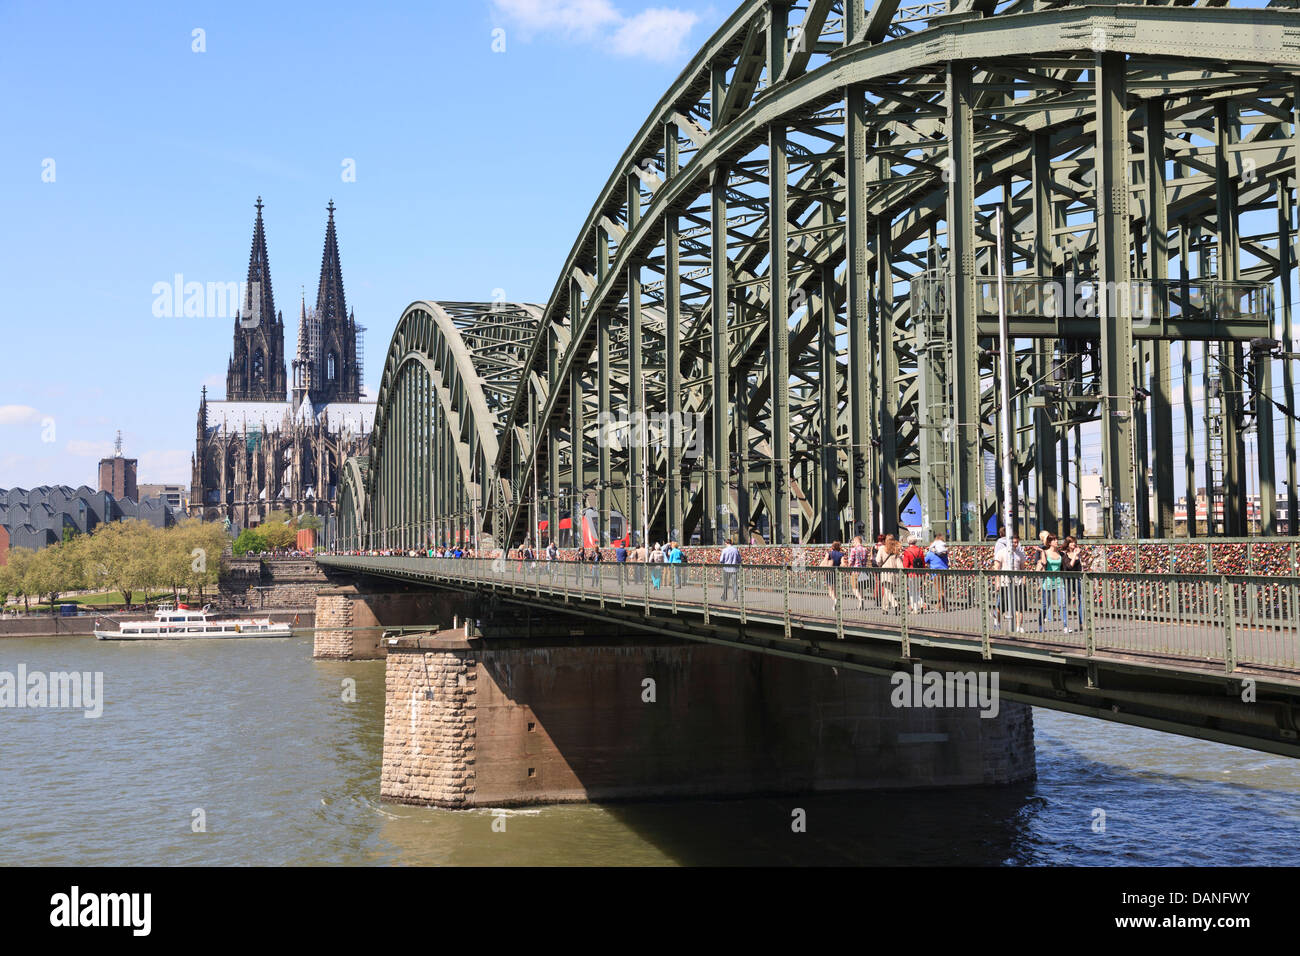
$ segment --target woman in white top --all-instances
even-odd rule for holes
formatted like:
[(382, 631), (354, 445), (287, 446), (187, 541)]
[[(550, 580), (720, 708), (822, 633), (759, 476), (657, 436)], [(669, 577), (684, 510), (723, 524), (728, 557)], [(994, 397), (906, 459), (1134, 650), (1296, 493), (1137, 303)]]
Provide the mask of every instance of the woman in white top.
[[(1023, 633), (1023, 613), (1025, 604), (1024, 585), (1023, 577), (1016, 576), (1010, 573), (1005, 573), (1001, 576), (998, 604), (1000, 615), (995, 625), (1000, 627), (1002, 622), (1010, 623), (1014, 614), (1014, 628), (1016, 632)], [(1026, 555), (1020, 544), (1019, 536), (1012, 535), (1008, 548), (997, 551), (996, 569), (1003, 572), (1014, 572), (1023, 570), (1026, 560)]]

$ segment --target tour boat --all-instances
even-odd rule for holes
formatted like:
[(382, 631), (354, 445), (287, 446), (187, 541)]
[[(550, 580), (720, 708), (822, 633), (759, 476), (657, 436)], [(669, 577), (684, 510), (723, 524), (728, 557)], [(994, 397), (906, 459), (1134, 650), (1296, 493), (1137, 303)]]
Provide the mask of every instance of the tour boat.
[(101, 640), (142, 640), (175, 639), (286, 637), (291, 636), (291, 626), (284, 623), (273, 623), (269, 618), (253, 619), (211, 619), (209, 605), (205, 605), (202, 610), (194, 610), (185, 605), (161, 604), (155, 612), (154, 621), (121, 621), (117, 631), (95, 630), (94, 635)]

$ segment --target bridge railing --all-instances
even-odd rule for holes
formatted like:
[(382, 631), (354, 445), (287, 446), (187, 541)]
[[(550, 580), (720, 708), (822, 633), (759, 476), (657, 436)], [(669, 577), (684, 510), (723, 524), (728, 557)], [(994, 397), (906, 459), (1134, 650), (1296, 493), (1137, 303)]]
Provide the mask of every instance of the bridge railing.
[(576, 602), (670, 612), (689, 611), (711, 618), (765, 621), (791, 628), (820, 630), (838, 638), (866, 634), (899, 637), (905, 655), (912, 638), (966, 640), (991, 659), (994, 646), (1032, 645), (1092, 656), (1114, 654), (1216, 666), (1229, 673), (1244, 665), (1300, 672), (1300, 580), (1257, 576), (1100, 573), (894, 570), (878, 568), (741, 566), (731, 571), (717, 564), (638, 564), (526, 561), (518, 558), (466, 559), (389, 556), (361, 557), (321, 557), (324, 564), (415, 579), (434, 580)]
[[(1300, 576), (1300, 539), (1256, 536), (1236, 538), (1192, 538), (1128, 540), (1083, 538), (1080, 542), (1082, 568), (1094, 572)], [(817, 565), (830, 549), (826, 544), (802, 545), (741, 545), (744, 565)], [(960, 570), (992, 569), (995, 546), (993, 541), (946, 543), (950, 566)], [(682, 547), (689, 560), (696, 565), (717, 564), (722, 546), (694, 544)], [(1037, 561), (1040, 551), (1038, 540), (1027, 537), (1022, 544), (1030, 566)], [(560, 560), (572, 561), (576, 553), (574, 549), (560, 549)], [(605, 563), (614, 563), (614, 548), (601, 548)], [(523, 552), (517, 548), (510, 553), (515, 559)]]

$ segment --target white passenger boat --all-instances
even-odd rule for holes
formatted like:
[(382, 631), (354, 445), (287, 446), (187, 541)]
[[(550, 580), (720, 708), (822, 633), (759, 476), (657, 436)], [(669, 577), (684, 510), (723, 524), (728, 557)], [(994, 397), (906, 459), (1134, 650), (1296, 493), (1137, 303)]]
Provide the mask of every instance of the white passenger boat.
[(272, 622), (269, 618), (253, 619), (213, 619), (208, 605), (197, 611), (183, 605), (161, 604), (156, 611), (153, 621), (124, 621), (119, 623), (119, 630), (113, 631), (96, 629), (93, 633), (99, 640), (135, 640), (287, 637), (291, 635), (291, 625)]

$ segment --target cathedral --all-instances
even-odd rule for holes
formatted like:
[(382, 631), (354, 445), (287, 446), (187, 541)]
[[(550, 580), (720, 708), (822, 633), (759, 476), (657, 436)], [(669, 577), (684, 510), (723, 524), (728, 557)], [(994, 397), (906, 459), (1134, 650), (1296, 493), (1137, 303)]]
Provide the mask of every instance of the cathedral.
[(309, 311), (304, 295), (300, 308), (291, 393), (285, 360), (283, 315), (275, 309), (261, 202), (259, 196), (244, 300), (234, 323), (234, 337), (224, 400), (209, 399), (204, 386), (198, 412), (189, 514), (209, 520), (225, 520), (238, 529), (258, 524), (272, 511), (316, 514), (328, 521), (333, 512), (344, 459), (367, 452), (376, 403), (362, 400), (361, 327), (346, 307), (333, 205), (330, 201), (316, 305)]

